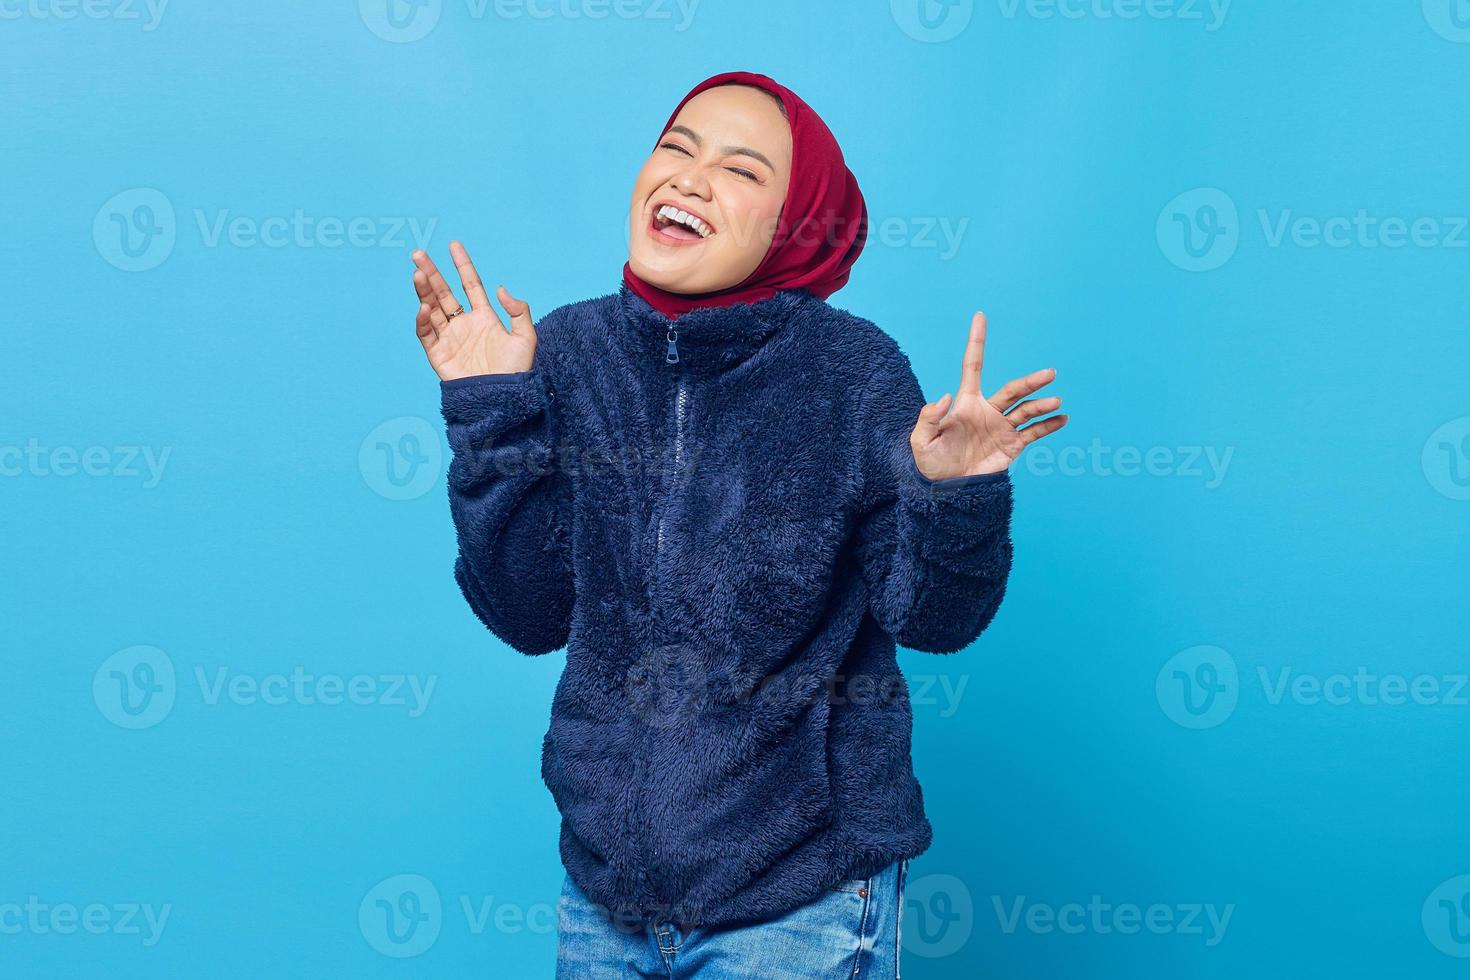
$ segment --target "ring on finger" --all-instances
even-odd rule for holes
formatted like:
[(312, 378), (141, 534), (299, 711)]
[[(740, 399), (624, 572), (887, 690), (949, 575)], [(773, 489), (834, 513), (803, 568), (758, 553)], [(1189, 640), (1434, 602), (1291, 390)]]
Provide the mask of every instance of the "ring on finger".
[(452, 320), (453, 318), (466, 312), (462, 305), (459, 305), (456, 310), (447, 315), (447, 319)]

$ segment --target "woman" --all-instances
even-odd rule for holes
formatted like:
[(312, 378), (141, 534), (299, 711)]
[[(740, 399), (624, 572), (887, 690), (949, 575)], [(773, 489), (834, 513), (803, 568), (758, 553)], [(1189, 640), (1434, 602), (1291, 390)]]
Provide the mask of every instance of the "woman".
[(451, 446), (450, 497), (460, 548), (454, 575), (473, 610), (502, 640), (528, 655), (568, 648), (542, 752), (542, 774), (562, 814), (561, 855), (568, 873), (560, 905), (558, 977), (897, 977), (902, 878), (932, 837), (910, 761), (911, 712), (894, 645), (947, 653), (969, 645), (997, 612), (1011, 563), (1009, 466), (1028, 444), (1065, 425), (1057, 397), (1030, 398), (1055, 375), (1040, 371), (981, 395), (985, 316), (973, 317), (957, 395), (926, 405), (907, 357), (878, 326), (824, 302), (846, 279), (866, 240), (866, 206), (832, 133), (804, 101), (766, 76), (733, 71), (702, 81), (676, 107), (634, 185), (630, 250), (618, 293), (561, 307), (534, 324), (528, 304), (497, 288), (512, 328), (503, 327), (463, 246), (450, 246), (470, 307), (464, 309), (427, 254), (416, 253), (417, 333), (439, 378)]

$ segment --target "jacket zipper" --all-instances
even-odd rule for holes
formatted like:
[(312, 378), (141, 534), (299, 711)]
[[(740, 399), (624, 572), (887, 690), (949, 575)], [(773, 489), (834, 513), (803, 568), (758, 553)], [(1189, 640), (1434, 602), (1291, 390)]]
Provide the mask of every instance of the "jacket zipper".
[[(683, 433), (688, 397), (686, 382), (678, 367), (677, 331), (671, 326), (666, 333), (667, 345), (665, 361), (674, 373), (676, 385), (673, 403), (674, 427), (673, 464), (660, 506), (656, 529), (656, 540), (654, 562), (655, 585), (653, 590), (656, 642), (660, 642), (665, 634), (663, 624), (665, 606), (663, 600), (666, 577), (664, 567), (664, 542), (669, 502), (673, 496), (682, 462)], [(645, 913), (657, 912), (646, 869), (656, 863), (656, 847), (649, 837), (649, 829), (645, 823), (639, 832), (645, 837), (646, 859), (645, 871), (642, 877), (646, 903)], [(648, 766), (648, 756), (646, 750), (642, 754), (643, 765)], [(648, 813), (640, 804), (640, 812)]]
[(676, 391), (674, 401), (675, 433), (673, 451), (673, 467), (657, 527), (655, 562), (660, 571), (660, 582), (662, 582), (662, 558), (667, 505), (677, 480), (682, 462), (683, 431), (688, 397), (684, 378), (677, 368), (680, 358), (677, 346), (677, 330), (670, 327), (666, 334), (667, 346), (665, 362), (673, 367), (676, 379)]

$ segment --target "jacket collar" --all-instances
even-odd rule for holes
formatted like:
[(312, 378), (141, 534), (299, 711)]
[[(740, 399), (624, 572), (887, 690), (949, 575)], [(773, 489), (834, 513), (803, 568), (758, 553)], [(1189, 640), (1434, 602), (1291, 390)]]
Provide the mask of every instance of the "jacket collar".
[(654, 308), (626, 284), (621, 283), (617, 302), (621, 313), (618, 335), (631, 357), (654, 368), (673, 368), (666, 361), (672, 336), (675, 340), (679, 357), (678, 370), (689, 374), (710, 375), (726, 372), (745, 361), (769, 341), (802, 305), (821, 300), (806, 290), (784, 290), (754, 303), (740, 303), (725, 307), (707, 307), (695, 309), (673, 320)]

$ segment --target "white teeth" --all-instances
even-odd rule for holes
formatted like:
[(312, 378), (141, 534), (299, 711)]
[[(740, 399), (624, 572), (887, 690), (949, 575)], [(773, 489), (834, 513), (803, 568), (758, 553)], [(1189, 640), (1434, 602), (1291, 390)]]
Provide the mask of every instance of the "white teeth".
[(657, 211), (657, 216), (668, 221), (680, 223), (693, 230), (703, 238), (709, 238), (713, 233), (706, 223), (697, 217), (670, 205), (664, 205)]

